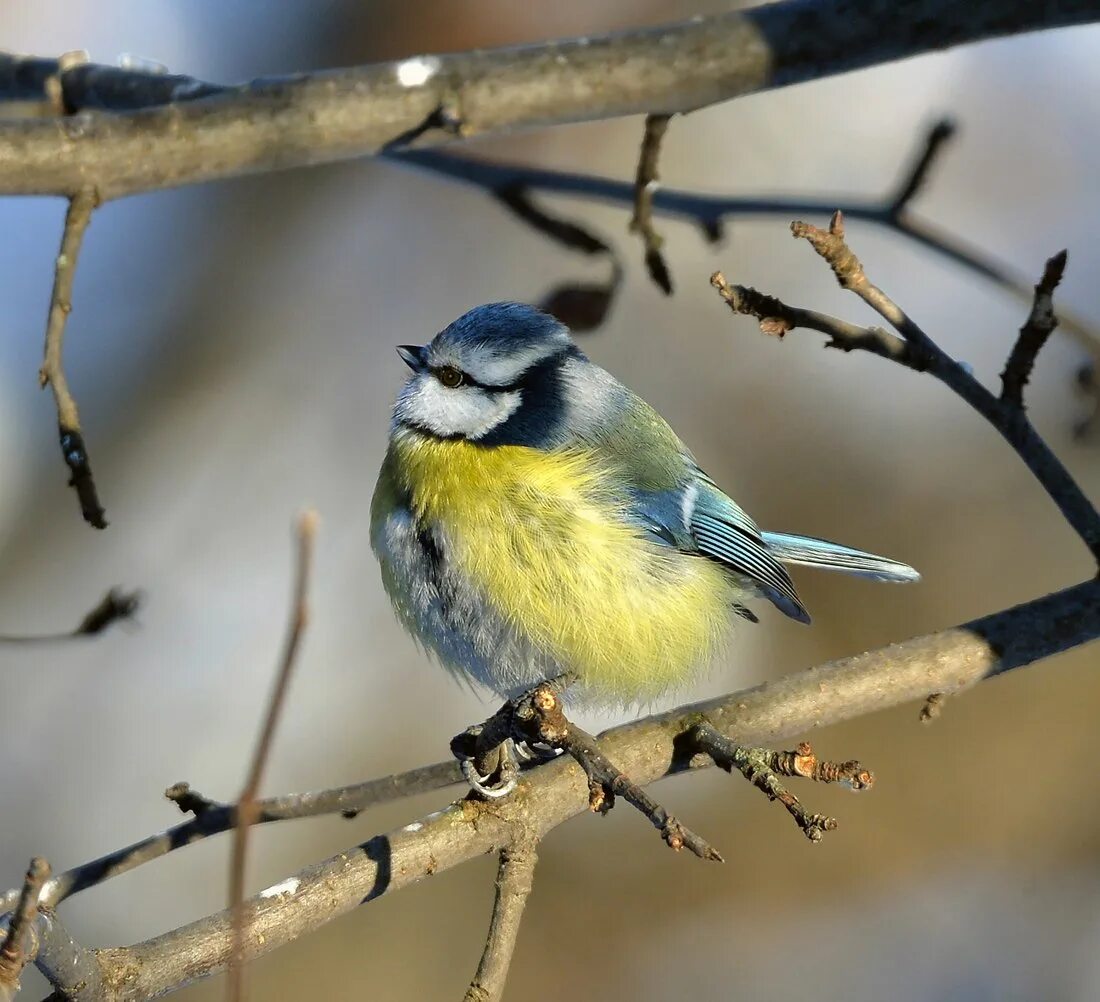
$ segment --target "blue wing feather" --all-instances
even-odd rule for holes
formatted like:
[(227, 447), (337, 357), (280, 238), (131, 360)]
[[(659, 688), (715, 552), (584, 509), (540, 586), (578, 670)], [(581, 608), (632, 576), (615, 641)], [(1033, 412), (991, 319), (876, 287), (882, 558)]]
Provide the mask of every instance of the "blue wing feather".
[(756, 525), (738, 505), (708, 481), (699, 485), (698, 495), (690, 512), (689, 528), (699, 552), (720, 562), (734, 572), (745, 577), (780, 610), (797, 621), (809, 623), (810, 617), (798, 597), (789, 574), (772, 553)]
[(920, 573), (910, 566), (895, 560), (818, 538), (777, 532), (763, 532), (762, 536), (771, 551), (782, 561), (830, 570), (835, 570), (879, 581), (904, 583), (920, 581)]

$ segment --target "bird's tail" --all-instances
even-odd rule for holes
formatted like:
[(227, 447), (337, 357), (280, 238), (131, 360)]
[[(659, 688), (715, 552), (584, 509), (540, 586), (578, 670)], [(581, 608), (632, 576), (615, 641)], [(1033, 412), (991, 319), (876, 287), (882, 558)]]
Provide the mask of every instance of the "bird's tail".
[(913, 568), (901, 562), (818, 538), (775, 532), (763, 532), (762, 536), (768, 548), (776, 558), (784, 562), (844, 572), (879, 581), (906, 583), (920, 580), (920, 574)]

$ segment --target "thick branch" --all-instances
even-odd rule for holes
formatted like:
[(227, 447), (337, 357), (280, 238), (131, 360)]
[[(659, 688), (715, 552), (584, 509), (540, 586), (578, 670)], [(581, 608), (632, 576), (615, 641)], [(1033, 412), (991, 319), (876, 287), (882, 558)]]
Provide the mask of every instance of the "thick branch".
[[(107, 198), (255, 172), (372, 154), (445, 114), (462, 136), (634, 114), (685, 112), (751, 92), (807, 81), (987, 38), (1096, 21), (1100, 12), (1093, 0), (971, 0), (788, 0), (663, 27), (522, 47), (440, 55), (252, 83), (211, 93), (192, 101), (110, 115), (85, 112), (56, 121), (33, 119), (0, 123), (0, 194), (74, 194), (91, 183)], [(188, 96), (188, 82), (158, 84), (160, 94), (175, 102)], [(82, 68), (65, 73), (63, 95), (75, 87)], [(434, 130), (425, 140), (453, 139), (449, 131)]]
[(496, 1002), (501, 998), (514, 951), (522, 916), (533, 887), (534, 872), (537, 859), (537, 842), (522, 840), (500, 851), (494, 906), (485, 947), (475, 975), (464, 997), (464, 1002)]
[[(601, 736), (601, 750), (641, 785), (669, 774), (712, 764), (708, 756), (696, 755), (691, 731), (705, 722), (740, 744), (767, 744), (873, 711), (924, 698), (929, 691), (950, 692), (1100, 638), (1100, 581), (1091, 581), (958, 627), (815, 667), (758, 687), (627, 724)], [(514, 796), (490, 803), (463, 802), (309, 867), (250, 900), (251, 934), (245, 945), (245, 956), (258, 956), (293, 940), (361, 904), (528, 836), (539, 838), (569, 818), (589, 810), (589, 784), (582, 768), (565, 757), (524, 775)], [(230, 953), (231, 912), (224, 911), (132, 947), (97, 951), (107, 984), (119, 985), (106, 995), (87, 994), (74, 986), (71, 998), (139, 999), (155, 995), (224, 969)], [(114, 977), (124, 969), (126, 983)]]

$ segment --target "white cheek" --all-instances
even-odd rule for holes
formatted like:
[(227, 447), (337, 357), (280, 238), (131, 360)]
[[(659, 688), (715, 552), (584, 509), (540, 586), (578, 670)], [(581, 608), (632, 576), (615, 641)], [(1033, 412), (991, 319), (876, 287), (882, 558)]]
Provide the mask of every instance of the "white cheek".
[(421, 378), (404, 394), (397, 407), (396, 415), (399, 419), (422, 427), (441, 437), (460, 435), (473, 439), (481, 437), (511, 417), (521, 405), (521, 391), (502, 393), (488, 393), (473, 387), (447, 388), (433, 378)]

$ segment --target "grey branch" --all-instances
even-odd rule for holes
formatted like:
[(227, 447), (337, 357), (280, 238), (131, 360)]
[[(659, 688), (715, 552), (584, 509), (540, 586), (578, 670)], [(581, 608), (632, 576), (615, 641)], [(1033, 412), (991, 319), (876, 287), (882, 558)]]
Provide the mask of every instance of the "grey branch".
[[(1100, 638), (1100, 581), (1091, 580), (1065, 590), (962, 625), (819, 666), (752, 688), (636, 721), (600, 736), (601, 750), (641, 786), (671, 774), (712, 765), (710, 757), (694, 754), (693, 730), (704, 723), (741, 745), (774, 743), (843, 720), (924, 698), (929, 691), (952, 693), (992, 677)], [(589, 810), (589, 781), (575, 761), (563, 758), (525, 774), (514, 796), (490, 803), (462, 802), (306, 868), (249, 900), (251, 920), (244, 950), (249, 959), (274, 950), (368, 901), (407, 887), (429, 876), (528, 838), (540, 839), (564, 821)], [(136, 1000), (165, 993), (224, 969), (230, 956), (232, 913), (229, 909), (133, 946), (94, 951), (104, 990), (85, 988), (75, 980), (59, 978), (53, 983), (64, 998), (86, 1000)]]
[[(603, 119), (632, 114), (685, 112), (745, 94), (833, 75), (988, 38), (1096, 21), (1100, 12), (1094, 0), (970, 0), (789, 0), (661, 27), (521, 47), (417, 57), (413, 59), (255, 82), (219, 90), (176, 77), (157, 85), (163, 105), (107, 114), (88, 109), (59, 119), (31, 118), (0, 123), (0, 194), (74, 194), (92, 184), (105, 199), (243, 174), (374, 154), (412, 135), (431, 143), (534, 126)], [(76, 66), (61, 75), (62, 104), (72, 82), (97, 71)], [(28, 71), (42, 68), (40, 61), (26, 60)], [(97, 75), (109, 87), (109, 74)]]
[(520, 839), (500, 851), (494, 906), (485, 947), (475, 975), (464, 997), (464, 1002), (497, 1002), (501, 998), (514, 951), (522, 916), (533, 887), (534, 872), (537, 859), (537, 841)]

